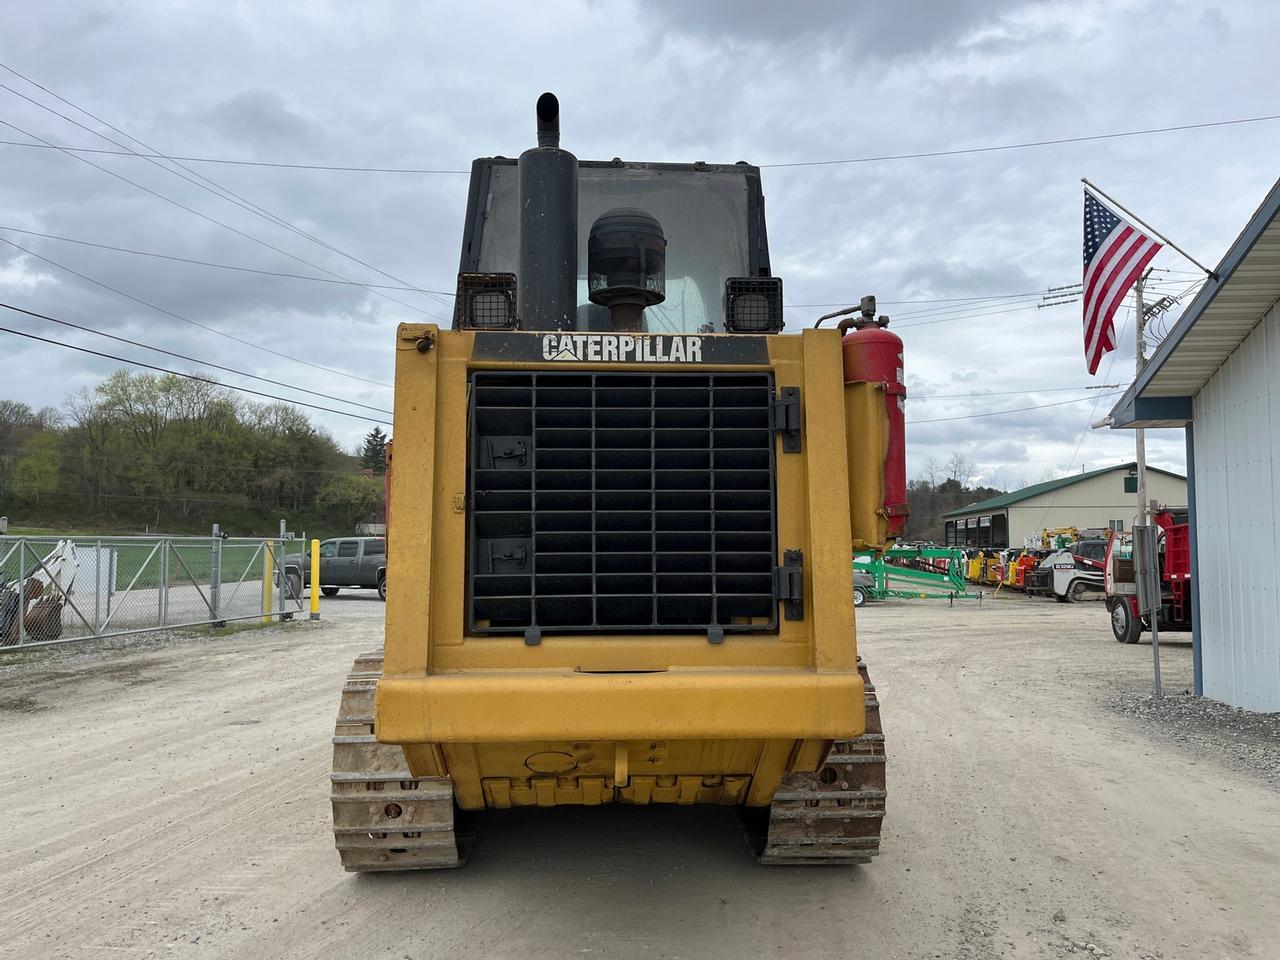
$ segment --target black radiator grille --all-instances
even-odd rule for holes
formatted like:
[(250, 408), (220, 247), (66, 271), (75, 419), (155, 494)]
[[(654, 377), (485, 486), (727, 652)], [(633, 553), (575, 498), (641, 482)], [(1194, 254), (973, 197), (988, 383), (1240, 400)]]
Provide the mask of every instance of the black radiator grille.
[(774, 597), (775, 539), (771, 374), (627, 374), (475, 372), (469, 412), (470, 542), (469, 596), (470, 628), (477, 633), (666, 632), (766, 630), (776, 628), (778, 604)]

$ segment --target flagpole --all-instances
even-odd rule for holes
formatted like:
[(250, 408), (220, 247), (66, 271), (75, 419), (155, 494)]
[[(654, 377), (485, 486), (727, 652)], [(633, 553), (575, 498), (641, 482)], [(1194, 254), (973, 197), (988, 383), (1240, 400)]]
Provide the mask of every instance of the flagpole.
[(1182, 255), (1193, 264), (1203, 271), (1213, 280), (1219, 280), (1217, 272), (1209, 269), (1125, 207), (1086, 178), (1081, 177), (1081, 181), (1090, 190), (1113, 205), (1170, 247)]

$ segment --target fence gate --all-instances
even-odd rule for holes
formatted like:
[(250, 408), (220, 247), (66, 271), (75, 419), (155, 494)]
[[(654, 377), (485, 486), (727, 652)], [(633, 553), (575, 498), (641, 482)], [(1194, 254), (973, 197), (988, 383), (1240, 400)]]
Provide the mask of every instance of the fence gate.
[(159, 630), (217, 626), (236, 621), (290, 619), (303, 608), (302, 589), (296, 576), (281, 576), (290, 543), (301, 554), (301, 542), (282, 539), (202, 537), (34, 537), (0, 536), (0, 647), (51, 643), (129, 635)]

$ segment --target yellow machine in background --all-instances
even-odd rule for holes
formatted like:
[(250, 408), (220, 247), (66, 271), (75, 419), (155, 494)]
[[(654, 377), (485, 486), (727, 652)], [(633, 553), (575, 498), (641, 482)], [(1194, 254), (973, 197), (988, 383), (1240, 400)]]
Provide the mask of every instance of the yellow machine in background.
[(1004, 574), (1002, 580), (1002, 586), (1012, 587), (1017, 586), (1017, 575), (1019, 563), (1027, 552), (1025, 548), (1021, 550), (1014, 548), (1004, 551)]
[(994, 549), (988, 552), (984, 560), (983, 579), (986, 584), (997, 585), (1003, 580), (1004, 570), (1002, 552)]
[(979, 583), (983, 582), (983, 572), (985, 568), (986, 556), (985, 551), (979, 550), (970, 555), (966, 565), (966, 579), (972, 582)]
[(359, 657), (345, 686), (334, 740), (332, 788), (335, 839), (345, 868), (358, 871), (456, 867), (465, 857), (475, 814), (486, 809), (569, 804), (706, 803), (736, 807), (757, 857), (768, 863), (863, 863), (877, 853), (885, 801), (884, 748), (874, 691), (857, 654), (849, 569), (850, 549), (883, 550), (902, 528), (901, 344), (866, 307), (836, 330), (812, 329), (782, 337), (781, 281), (770, 275), (758, 171), (746, 165), (581, 163), (558, 147), (558, 103), (547, 93), (538, 102), (539, 146), (515, 161), (492, 158), (475, 162), (453, 329), (403, 324), (396, 333), (394, 523), (390, 532), (385, 650)]
[(1045, 550), (1059, 549), (1071, 545), (1080, 539), (1080, 530), (1073, 526), (1067, 526), (1043, 530), (1041, 536), (1041, 547)]

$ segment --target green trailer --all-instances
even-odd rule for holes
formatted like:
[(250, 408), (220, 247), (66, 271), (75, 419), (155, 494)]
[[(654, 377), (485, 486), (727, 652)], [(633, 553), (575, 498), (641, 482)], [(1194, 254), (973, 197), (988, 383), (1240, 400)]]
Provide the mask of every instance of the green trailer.
[(855, 605), (860, 605), (868, 600), (881, 600), (891, 597), (907, 599), (944, 599), (981, 598), (981, 591), (970, 594), (965, 577), (965, 561), (962, 551), (956, 549), (908, 547), (895, 547), (880, 555), (860, 554), (853, 557)]

